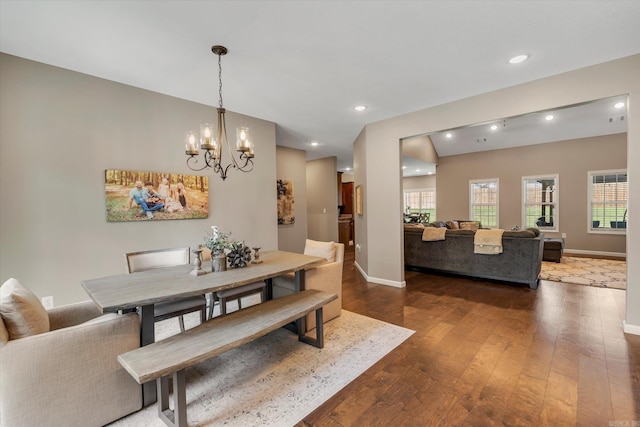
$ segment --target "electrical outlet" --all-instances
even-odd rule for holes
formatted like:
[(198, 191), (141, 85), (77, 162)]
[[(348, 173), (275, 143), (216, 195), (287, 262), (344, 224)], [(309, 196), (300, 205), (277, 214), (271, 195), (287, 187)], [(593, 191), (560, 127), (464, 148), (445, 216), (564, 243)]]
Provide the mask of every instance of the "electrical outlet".
[(54, 308), (53, 296), (44, 296), (46, 297), (42, 297), (41, 302), (45, 309), (50, 309)]
[(327, 212), (326, 208), (323, 208), (323, 214), (326, 214)]
[(567, 237), (566, 233), (562, 233), (562, 237), (563, 239)]

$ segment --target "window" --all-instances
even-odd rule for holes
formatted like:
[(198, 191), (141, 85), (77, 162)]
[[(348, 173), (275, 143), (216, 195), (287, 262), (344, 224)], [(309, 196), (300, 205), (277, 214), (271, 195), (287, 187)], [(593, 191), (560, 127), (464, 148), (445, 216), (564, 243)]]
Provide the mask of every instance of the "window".
[(483, 227), (497, 228), (499, 223), (498, 216), (498, 191), (499, 183), (498, 179), (490, 179), (486, 180), (470, 180), (470, 219), (476, 221), (480, 221)]
[(559, 231), (559, 176), (557, 175), (539, 176), (530, 176), (522, 178), (523, 186), (523, 225), (525, 228), (536, 227), (542, 230), (555, 232)]
[(613, 170), (611, 171), (592, 171), (588, 173), (589, 204), (588, 209), (588, 231), (592, 232), (613, 233), (626, 233), (627, 217), (628, 185), (626, 170)]
[(417, 190), (410, 190), (404, 191), (404, 202), (405, 222), (429, 222), (435, 220), (436, 210), (436, 194), (435, 189), (421, 189)]

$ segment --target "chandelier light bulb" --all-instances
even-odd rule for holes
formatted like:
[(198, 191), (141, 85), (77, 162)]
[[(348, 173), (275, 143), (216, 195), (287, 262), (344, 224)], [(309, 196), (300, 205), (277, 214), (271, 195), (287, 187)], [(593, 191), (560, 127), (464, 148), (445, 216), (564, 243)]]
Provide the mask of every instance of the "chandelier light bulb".
[(191, 156), (195, 156), (199, 154), (199, 153), (196, 146), (196, 139), (195, 135), (192, 131), (188, 131), (186, 135), (186, 142), (185, 146), (186, 154)]
[(237, 137), (237, 151), (242, 152), (248, 152), (250, 149), (250, 144), (249, 129), (246, 127), (241, 127), (236, 129)]

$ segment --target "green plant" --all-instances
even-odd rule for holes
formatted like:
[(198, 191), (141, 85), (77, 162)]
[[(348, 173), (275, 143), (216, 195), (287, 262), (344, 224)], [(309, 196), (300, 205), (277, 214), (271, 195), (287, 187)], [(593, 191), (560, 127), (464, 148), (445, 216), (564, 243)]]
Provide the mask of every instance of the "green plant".
[(234, 243), (230, 238), (231, 233), (225, 233), (219, 230), (216, 225), (211, 227), (212, 230), (205, 235), (204, 240), (204, 246), (211, 250), (213, 254), (217, 255), (224, 254), (227, 249), (231, 250)]

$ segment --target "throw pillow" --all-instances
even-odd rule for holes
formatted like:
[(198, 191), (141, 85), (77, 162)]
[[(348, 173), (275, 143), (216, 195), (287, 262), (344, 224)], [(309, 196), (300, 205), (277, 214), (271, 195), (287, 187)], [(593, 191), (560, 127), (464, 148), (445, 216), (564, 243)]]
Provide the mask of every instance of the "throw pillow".
[(463, 222), (459, 223), (460, 229), (467, 230), (477, 231), (479, 228), (479, 222), (475, 221), (466, 221), (468, 222)]
[(9, 278), (0, 288), (0, 312), (11, 340), (21, 338), (50, 331), (49, 318), (48, 313), (37, 297), (17, 280), (13, 278)]
[(533, 232), (535, 236), (536, 237), (540, 235), (540, 230), (537, 228), (531, 227), (526, 229), (526, 230)]
[(330, 262), (335, 262), (335, 247), (333, 241), (329, 242), (316, 241), (307, 239), (305, 245), (304, 254), (314, 256), (326, 258)]
[(444, 224), (446, 224), (446, 228), (454, 230), (456, 230), (460, 228), (459, 223), (456, 221), (448, 221)]

